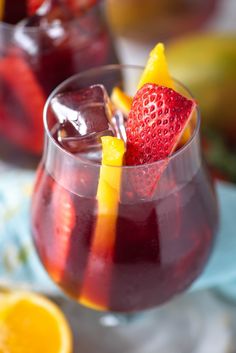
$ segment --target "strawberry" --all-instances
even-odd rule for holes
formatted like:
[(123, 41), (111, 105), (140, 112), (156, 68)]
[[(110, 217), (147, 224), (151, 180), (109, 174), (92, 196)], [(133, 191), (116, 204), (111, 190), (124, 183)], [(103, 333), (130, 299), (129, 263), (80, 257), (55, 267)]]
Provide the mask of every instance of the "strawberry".
[(43, 0), (27, 0), (27, 12), (29, 16), (32, 16), (42, 4), (45, 1)]
[(147, 83), (137, 92), (133, 100), (131, 110), (128, 117), (126, 129), (127, 135), (127, 146), (126, 163), (129, 165), (137, 165), (150, 163), (167, 158), (174, 150), (183, 132), (185, 127), (190, 120), (191, 114), (196, 105), (194, 101), (183, 96), (172, 89), (154, 84)]
[(57, 184), (54, 184), (52, 196), (53, 220), (52, 219), (53, 229), (53, 235), (52, 233), (53, 240), (51, 244), (51, 250), (53, 253), (53, 257), (51, 257), (51, 265), (50, 272), (53, 278), (57, 282), (61, 282), (65, 268), (68, 258), (71, 245), (71, 238), (76, 222), (76, 214), (74, 204), (71, 196), (69, 192), (68, 192)]
[[(137, 92), (133, 100), (131, 110), (129, 114), (126, 127), (127, 141), (126, 165), (139, 165), (139, 168), (129, 170), (123, 177), (124, 182), (131, 186), (130, 187), (132, 198), (137, 196), (143, 199), (149, 198), (153, 196), (159, 179), (168, 164), (168, 158), (174, 150), (191, 116), (191, 114), (196, 105), (194, 101), (186, 98), (172, 89), (154, 84), (147, 83)], [(149, 164), (158, 161), (160, 163)]]

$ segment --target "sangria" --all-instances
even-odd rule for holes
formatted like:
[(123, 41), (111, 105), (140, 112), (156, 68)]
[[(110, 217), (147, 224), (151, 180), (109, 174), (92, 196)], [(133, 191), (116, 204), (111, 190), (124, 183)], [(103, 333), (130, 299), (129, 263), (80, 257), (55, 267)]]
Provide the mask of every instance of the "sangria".
[[(43, 129), (42, 114), (46, 98), (57, 85), (68, 77), (91, 67), (106, 64), (116, 60), (107, 27), (101, 16), (99, 6), (94, 6), (88, 9), (71, 14), (56, 7), (56, 10), (49, 8), (49, 13), (31, 16), (14, 25), (2, 22), (0, 24), (0, 33), (1, 37), (0, 50), (0, 133), (1, 141), (0, 152), (8, 157), (15, 156), (16, 161), (21, 151), (23, 156), (27, 155), (41, 156), (43, 144)], [(65, 0), (63, 5), (67, 7), (67, 1)], [(19, 13), (19, 18), (23, 15)]]
[[(32, 203), (32, 233), (36, 248), (43, 265), (51, 277), (65, 293), (82, 304), (97, 310), (119, 312), (134, 312), (154, 307), (163, 303), (190, 286), (203, 269), (211, 252), (217, 227), (217, 208), (214, 190), (201, 157), (201, 150), (199, 138), (200, 116), (192, 100), (186, 101), (183, 105), (193, 104), (193, 116), (189, 123), (192, 132), (187, 142), (181, 143), (169, 157), (143, 163), (133, 163), (135, 151), (126, 156), (126, 163), (119, 163), (119, 153), (124, 153), (121, 136), (127, 143), (127, 153), (129, 149), (131, 125), (127, 123), (123, 108), (114, 111), (114, 104), (110, 100), (115, 87), (129, 97), (134, 96), (143, 69), (139, 67), (114, 65), (89, 70), (73, 77), (61, 84), (49, 97), (44, 113), (45, 145), (43, 157), (38, 170)], [(175, 82), (176, 90), (189, 97), (189, 93), (179, 83)], [(145, 153), (153, 153), (153, 146), (149, 146), (147, 139), (144, 149)], [(114, 142), (114, 134), (120, 137)], [(106, 154), (105, 147), (110, 149)]]

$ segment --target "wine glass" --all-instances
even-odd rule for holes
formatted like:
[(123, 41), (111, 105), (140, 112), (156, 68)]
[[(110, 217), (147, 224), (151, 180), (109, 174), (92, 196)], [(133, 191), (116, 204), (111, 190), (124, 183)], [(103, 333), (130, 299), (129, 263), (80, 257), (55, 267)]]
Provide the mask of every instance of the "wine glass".
[[(106, 166), (106, 172), (116, 178), (121, 177), (121, 186), (115, 217), (114, 210), (106, 210), (103, 214), (99, 213), (98, 197), (97, 192), (102, 167), (98, 161), (100, 150), (88, 144), (81, 152), (76, 152), (69, 146), (64, 149), (58, 138), (58, 122), (53, 112), (51, 102), (60, 93), (71, 92), (97, 84), (104, 84), (109, 94), (115, 86), (121, 87), (127, 94), (133, 96), (142, 71), (142, 67), (112, 65), (89, 70), (70, 78), (58, 86), (48, 98), (44, 111), (45, 140), (43, 157), (39, 166), (32, 199), (32, 234), (37, 251), (43, 265), (52, 279), (69, 297), (90, 308), (104, 312), (115, 313), (127, 318), (144, 310), (154, 308), (168, 301), (178, 294), (184, 292), (201, 273), (211, 253), (218, 224), (216, 195), (201, 154), (200, 135), (200, 117), (198, 109), (191, 121), (192, 137), (171, 156), (158, 182), (156, 176), (162, 166), (163, 161), (143, 165), (115, 167)], [(177, 90), (189, 96), (188, 91), (176, 80), (175, 85)], [(110, 180), (110, 191), (114, 186)]]

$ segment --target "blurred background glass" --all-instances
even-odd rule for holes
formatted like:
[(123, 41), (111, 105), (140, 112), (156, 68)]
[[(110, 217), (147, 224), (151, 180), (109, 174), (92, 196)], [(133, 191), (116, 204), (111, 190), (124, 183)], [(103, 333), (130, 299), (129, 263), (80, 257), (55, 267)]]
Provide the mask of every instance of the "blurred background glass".
[(172, 36), (176, 36), (188, 31), (198, 28), (206, 22), (213, 14), (217, 4), (218, 0), (161, 0), (106, 0), (106, 8), (107, 16), (111, 26), (116, 34), (134, 39), (140, 41), (148, 42), (152, 41), (165, 40)]

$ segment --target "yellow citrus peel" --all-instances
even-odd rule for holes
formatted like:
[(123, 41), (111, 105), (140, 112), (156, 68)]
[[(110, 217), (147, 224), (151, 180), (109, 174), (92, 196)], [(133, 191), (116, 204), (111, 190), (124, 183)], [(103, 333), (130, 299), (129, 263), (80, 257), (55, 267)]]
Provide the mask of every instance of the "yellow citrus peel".
[[(151, 52), (148, 60), (137, 87), (139, 90), (142, 86), (147, 83), (153, 83), (174, 89), (175, 87), (174, 82), (170, 76), (167, 62), (165, 54), (165, 48), (163, 43), (158, 43)], [(112, 92), (111, 99), (114, 105), (119, 109), (127, 116), (131, 108), (132, 102), (132, 98), (128, 96), (119, 88), (115, 87)], [(185, 129), (180, 140), (179, 145), (182, 146), (190, 139), (192, 132), (190, 124), (188, 124)]]
[(4, 20), (3, 19), (4, 14), (4, 10), (5, 0), (0, 0), (0, 21)]
[(164, 50), (164, 46), (162, 43), (158, 43), (150, 53), (149, 59), (142, 74), (138, 85), (138, 89), (142, 87), (144, 84), (149, 83), (153, 83), (167, 87), (172, 88), (174, 88), (174, 83), (169, 73), (168, 67), (166, 59)]
[(130, 111), (132, 103), (132, 98), (124, 93), (120, 88), (116, 86), (116, 87), (113, 88), (111, 96), (111, 100), (115, 107), (120, 110), (123, 114), (128, 115)]
[[(122, 171), (121, 168), (125, 151), (125, 145), (123, 140), (110, 136), (105, 136), (101, 138), (102, 140), (102, 164), (100, 169), (100, 173), (97, 192), (97, 219), (94, 232), (87, 265), (80, 297), (80, 302), (85, 305), (99, 310), (106, 310), (108, 301), (111, 271), (109, 262), (112, 261), (116, 232), (116, 225), (120, 195)], [(96, 289), (96, 303), (92, 296)]]
[[(150, 53), (149, 59), (146, 65), (138, 85), (138, 89), (142, 87), (145, 83), (153, 83), (174, 89), (175, 87), (174, 82), (170, 76), (167, 62), (165, 54), (165, 48), (163, 43), (158, 43)], [(184, 145), (189, 139), (191, 135), (191, 129), (190, 125), (187, 125), (182, 135), (181, 139), (179, 143), (180, 145)]]
[(61, 310), (51, 301), (40, 295), (27, 292), (10, 292), (10, 294), (4, 294), (0, 299), (0, 352), (15, 353), (21, 352), (28, 353), (72, 353), (72, 335), (68, 324)]

